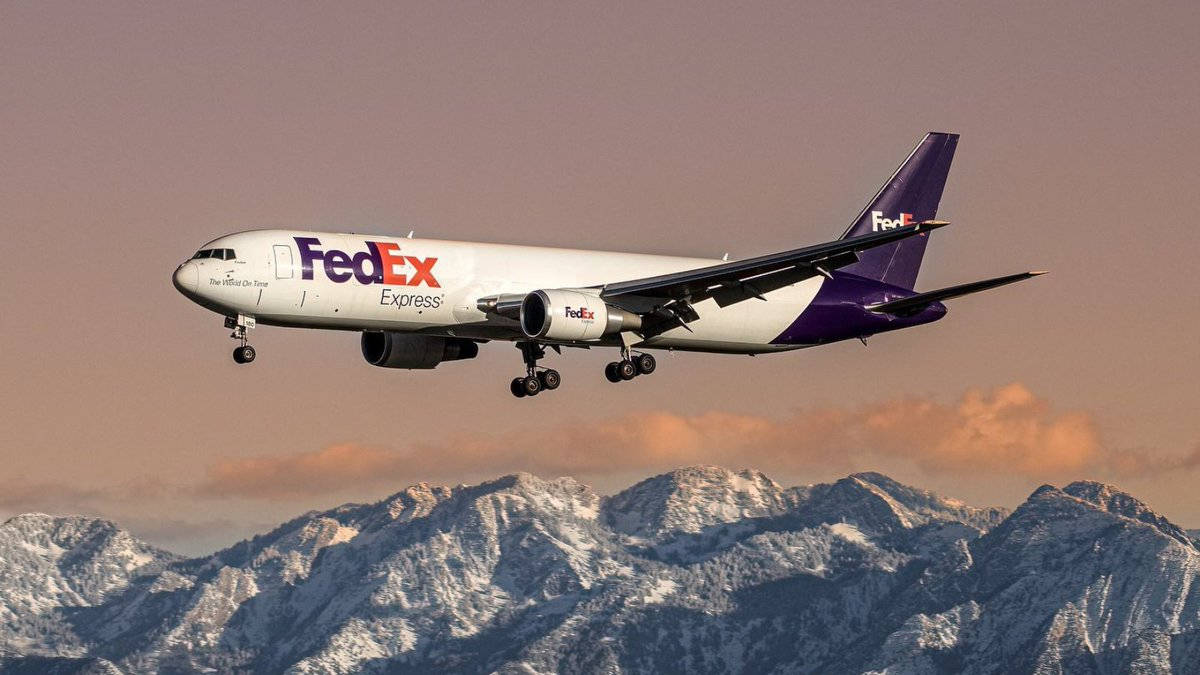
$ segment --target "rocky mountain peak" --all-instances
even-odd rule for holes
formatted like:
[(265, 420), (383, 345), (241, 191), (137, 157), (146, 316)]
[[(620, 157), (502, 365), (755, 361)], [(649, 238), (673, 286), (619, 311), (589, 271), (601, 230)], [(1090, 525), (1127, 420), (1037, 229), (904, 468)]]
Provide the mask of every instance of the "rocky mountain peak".
[(386, 500), (386, 509), (389, 516), (393, 519), (409, 520), (425, 516), (438, 503), (450, 497), (452, 491), (451, 487), (421, 482), (407, 488)]
[(697, 533), (710, 526), (751, 518), (758, 518), (782, 513), (795, 504), (795, 497), (761, 472), (745, 469), (736, 472), (722, 467), (701, 465), (680, 469), (649, 478), (605, 500), (605, 511), (613, 527), (626, 534), (654, 539), (673, 533)]
[(90, 565), (103, 565), (114, 566), (122, 572), (131, 573), (141, 567), (170, 560), (176, 557), (141, 541), (108, 520), (79, 516), (53, 516), (41, 513), (29, 513), (16, 516), (0, 525), (0, 563), (10, 568), (21, 565), (86, 567)]
[(1049, 520), (1082, 519), (1100, 524), (1111, 523), (1114, 518), (1120, 521), (1135, 521), (1139, 524), (1151, 526), (1161, 535), (1172, 538), (1183, 544), (1191, 545), (1191, 539), (1186, 531), (1156, 512), (1143, 502), (1114, 486), (1094, 481), (1076, 481), (1061, 489), (1052, 485), (1041, 485), (1015, 511), (1007, 524), (1014, 525), (1024, 522), (1038, 523)]
[(1197, 553), (1194, 543), (1183, 530), (1127, 494), (1112, 486), (1094, 482), (1076, 482), (1062, 489), (1049, 485), (1040, 486), (1001, 524), (979, 539), (973, 546), (978, 572), (986, 585), (1003, 585), (1037, 574), (1040, 569), (1061, 567), (1066, 559), (1081, 572), (1097, 575), (1110, 574), (1134, 560), (1144, 564), (1145, 558), (1183, 546), (1189, 555)]
[(887, 476), (876, 472), (863, 472), (852, 474), (849, 478), (881, 491), (907, 508), (915, 512), (931, 514), (962, 510), (966, 505), (961, 501), (943, 497), (929, 491), (902, 484)]
[(32, 540), (40, 540), (63, 545), (73, 546), (87, 539), (118, 531), (119, 527), (107, 520), (82, 516), (55, 516), (43, 513), (27, 513), (15, 516), (4, 522), (0, 527), (2, 531)]
[(15, 516), (0, 525), (0, 625), (5, 626), (0, 651), (14, 643), (23, 645), (28, 649), (60, 649), (71, 644), (72, 629), (63, 609), (93, 607), (117, 597), (137, 579), (153, 577), (180, 558), (139, 540), (107, 520), (77, 516), (53, 516), (37, 513)]
[(1063, 488), (1064, 493), (1092, 504), (1108, 512), (1152, 525), (1164, 533), (1185, 543), (1191, 543), (1191, 539), (1183, 528), (1179, 527), (1138, 499), (1114, 486), (1094, 481), (1076, 481)]
[(880, 533), (908, 530), (936, 523), (958, 523), (972, 528), (978, 532), (985, 531), (1000, 522), (1007, 513), (1004, 509), (970, 507), (961, 502), (902, 484), (880, 473), (866, 472), (851, 475), (828, 485), (813, 486), (807, 493), (804, 510), (822, 522), (852, 522), (873, 532)]

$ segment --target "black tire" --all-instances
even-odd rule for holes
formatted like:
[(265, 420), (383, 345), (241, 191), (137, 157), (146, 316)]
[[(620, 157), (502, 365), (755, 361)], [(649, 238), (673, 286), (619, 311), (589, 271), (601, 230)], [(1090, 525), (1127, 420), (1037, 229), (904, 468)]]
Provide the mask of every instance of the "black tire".
[(605, 366), (605, 375), (608, 380), (613, 383), (617, 383), (623, 381), (617, 371), (618, 363), (616, 362), (611, 362)]
[(521, 386), (522, 390), (526, 396), (534, 396), (542, 391), (542, 385), (540, 380), (535, 376), (528, 376), (521, 379)]
[(631, 360), (623, 360), (617, 364), (617, 374), (621, 379), (626, 381), (634, 379), (638, 373), (637, 369)]
[(561, 383), (561, 376), (556, 370), (548, 369), (539, 373), (538, 377), (544, 390), (553, 390), (558, 388)]
[(256, 350), (250, 345), (236, 347), (233, 353), (233, 360), (239, 364), (247, 364), (253, 362), (256, 357)]
[(510, 384), (510, 392), (516, 397), (520, 398), (526, 396), (522, 383), (523, 378), (514, 378)]
[(648, 375), (654, 372), (656, 368), (656, 360), (651, 354), (640, 354), (635, 357), (633, 361), (639, 375)]

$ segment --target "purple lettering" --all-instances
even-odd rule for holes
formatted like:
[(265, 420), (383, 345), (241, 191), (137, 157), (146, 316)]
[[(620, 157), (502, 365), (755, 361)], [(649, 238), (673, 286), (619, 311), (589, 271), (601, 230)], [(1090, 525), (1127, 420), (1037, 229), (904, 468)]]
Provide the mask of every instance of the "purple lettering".
[(309, 237), (295, 237), (300, 255), (302, 267), (302, 279), (307, 280), (313, 280), (313, 265), (314, 261), (323, 260), (323, 253), (319, 250), (313, 250), (313, 246), (320, 246), (320, 239)]
[[(362, 284), (374, 284), (383, 282), (382, 274), (383, 268), (381, 259), (375, 242), (367, 242), (368, 251), (355, 254), (352, 259), (354, 274), (358, 282)], [(368, 272), (366, 266), (367, 261), (371, 263), (372, 269)]]
[(338, 250), (330, 250), (325, 254), (324, 265), (326, 276), (332, 281), (336, 283), (343, 283), (351, 278), (351, 259), (349, 255), (342, 251)]
[[(320, 262), (328, 279), (336, 283), (343, 283), (353, 277), (363, 285), (379, 284), (405, 286), (425, 285), (434, 288), (441, 286), (431, 272), (438, 259), (433, 257), (423, 259), (410, 256), (399, 256), (400, 246), (394, 243), (365, 242), (367, 250), (351, 254), (337, 249), (321, 250), (321, 240), (315, 237), (294, 237), (301, 259), (301, 279), (314, 280), (314, 267)], [(406, 270), (408, 265), (416, 270), (410, 278), (406, 272), (397, 272), (397, 269)]]

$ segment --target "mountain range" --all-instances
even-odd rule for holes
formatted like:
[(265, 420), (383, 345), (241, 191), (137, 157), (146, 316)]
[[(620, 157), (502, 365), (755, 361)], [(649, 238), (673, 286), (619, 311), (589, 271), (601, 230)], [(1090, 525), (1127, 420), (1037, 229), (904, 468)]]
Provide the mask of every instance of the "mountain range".
[(1181, 529), (1130, 495), (1095, 481), (1040, 487), (1015, 509), (977, 508), (872, 473), (858, 473), (828, 484), (784, 488), (757, 471), (698, 466), (655, 476), (607, 498), (571, 478), (545, 479), (522, 473), (471, 486), (414, 485), (380, 502), (312, 512), (209, 556), (188, 559), (151, 546), (103, 519), (25, 514), (0, 524), (0, 672), (200, 672), (727, 673), (1200, 673), (1200, 555), (1196, 532)]

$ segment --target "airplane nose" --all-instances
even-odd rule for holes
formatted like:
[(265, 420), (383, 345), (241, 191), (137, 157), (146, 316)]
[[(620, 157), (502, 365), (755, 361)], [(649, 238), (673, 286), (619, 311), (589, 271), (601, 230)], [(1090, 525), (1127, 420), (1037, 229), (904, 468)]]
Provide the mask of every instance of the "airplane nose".
[(196, 293), (198, 286), (198, 266), (191, 262), (186, 262), (177, 268), (173, 276), (173, 282), (175, 287), (182, 293), (186, 295)]

